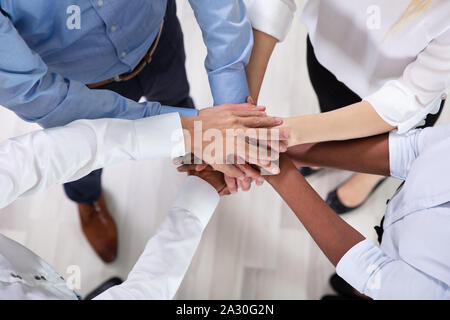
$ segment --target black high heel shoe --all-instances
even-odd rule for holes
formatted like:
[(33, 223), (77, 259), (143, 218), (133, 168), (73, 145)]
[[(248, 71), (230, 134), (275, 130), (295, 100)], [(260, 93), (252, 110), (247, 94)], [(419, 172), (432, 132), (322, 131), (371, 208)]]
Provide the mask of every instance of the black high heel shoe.
[(385, 182), (387, 178), (384, 178), (374, 187), (367, 198), (359, 205), (355, 207), (349, 207), (343, 204), (339, 198), (337, 191), (340, 186), (335, 189), (329, 193), (327, 197), (326, 202), (336, 213), (340, 215), (343, 214), (348, 213), (357, 209), (364, 205), (373, 193)]
[(317, 169), (313, 169), (310, 167), (299, 167), (298, 169), (301, 174), (305, 177), (307, 177), (317, 173), (321, 171), (322, 169), (323, 168)]

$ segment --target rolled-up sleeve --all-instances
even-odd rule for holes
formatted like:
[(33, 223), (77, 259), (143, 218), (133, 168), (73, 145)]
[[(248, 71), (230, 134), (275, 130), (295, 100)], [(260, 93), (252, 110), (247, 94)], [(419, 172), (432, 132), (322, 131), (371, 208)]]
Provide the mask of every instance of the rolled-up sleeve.
[(214, 100), (214, 105), (220, 105), (226, 103), (232, 103), (236, 104), (245, 102), (249, 92), (245, 70), (245, 66), (248, 64), (253, 44), (253, 36), (250, 22), (248, 18), (245, 6), (241, 0), (219, 1), (208, 1), (207, 4), (201, 0), (189, 0), (198, 22), (202, 31), (204, 42), (208, 50), (208, 54), (205, 62), (205, 66), (208, 73), (211, 90)]
[(366, 240), (359, 243), (347, 252), (337, 265), (337, 273), (341, 277), (353, 287), (360, 292), (374, 299), (450, 299), (450, 288), (444, 283), (416, 269), (402, 260), (393, 259), (388, 256), (377, 246), (371, 240)]
[(384, 121), (397, 128), (400, 133), (404, 133), (420, 124), (429, 113), (434, 114), (438, 112), (441, 100), (447, 96), (450, 85), (450, 30), (448, 30), (440, 36), (430, 42), (426, 49), (419, 54), (416, 60), (407, 66), (401, 78), (392, 80), (388, 82), (376, 92), (363, 99), (370, 103)]
[(391, 132), (389, 136), (389, 146), (390, 168), (391, 176), (400, 179), (405, 180), (414, 162), (421, 153), (428, 148), (441, 141), (450, 137), (450, 124), (427, 128), (422, 130), (413, 130), (401, 135), (397, 132)]
[(157, 102), (149, 102), (137, 103), (109, 90), (90, 90), (82, 83), (65, 78), (58, 74), (49, 71), (47, 66), (40, 56), (30, 49), (7, 17), (0, 13), (0, 74), (0, 104), (10, 109), (25, 121), (36, 122), (46, 128), (65, 125), (75, 120), (82, 119), (114, 118), (131, 119), (138, 119), (161, 114), (177, 112), (184, 116), (196, 116), (196, 110), (163, 106)]
[(284, 41), (291, 27), (296, 9), (296, 3), (292, 0), (244, 0), (247, 7), (249, 17), (253, 28), (270, 35), (277, 39), (279, 41)]

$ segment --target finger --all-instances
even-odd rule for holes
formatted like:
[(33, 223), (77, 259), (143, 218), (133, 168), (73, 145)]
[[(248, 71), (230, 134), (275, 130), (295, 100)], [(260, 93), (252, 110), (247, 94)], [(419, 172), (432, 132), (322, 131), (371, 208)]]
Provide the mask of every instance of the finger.
[[(250, 163), (256, 164), (267, 165), (272, 161), (275, 161), (279, 159), (279, 154), (280, 153), (275, 150), (271, 149), (264, 145), (257, 146), (248, 144), (246, 146), (246, 151), (245, 160)], [(239, 148), (238, 152), (243, 152)]]
[(266, 112), (262, 111), (252, 110), (235, 110), (237, 111), (232, 111), (232, 113), (234, 116), (241, 117), (265, 117), (267, 116)]
[(281, 125), (283, 122), (282, 118), (276, 117), (243, 117), (239, 119), (239, 123), (249, 128), (264, 128), (273, 127)]
[[(287, 141), (290, 137), (288, 130), (281, 128), (247, 128), (243, 130), (239, 129), (232, 130), (227, 132), (228, 135), (234, 134), (236, 136), (243, 138), (248, 138), (248, 140), (255, 144), (255, 141)], [(244, 121), (243, 119), (247, 118), (241, 118), (239, 119)]]
[[(265, 147), (265, 148), (273, 150), (279, 153), (283, 153), (287, 151), (288, 147), (287, 148), (287, 143), (284, 141), (262, 141), (259, 143), (260, 147)], [(249, 143), (254, 143), (250, 141)]]
[(227, 186), (227, 188), (230, 193), (231, 194), (235, 194), (237, 191), (237, 183), (235, 178), (225, 175), (224, 178), (225, 182)]
[(260, 177), (260, 172), (251, 166), (247, 164), (239, 164), (237, 165), (242, 172), (244, 172), (245, 176), (249, 178), (256, 179), (259, 177)]
[(267, 107), (263, 106), (258, 106), (247, 103), (243, 104), (231, 104), (226, 106), (227, 111), (228, 110), (235, 111), (241, 110), (248, 111), (265, 111)]
[(203, 163), (195, 166), (195, 170), (199, 172), (200, 171), (201, 171), (205, 170), (208, 166), (208, 164), (207, 163)]
[(251, 187), (251, 185), (252, 179), (248, 178), (244, 178), (246, 179), (240, 181), (241, 187), (241, 189), (245, 192), (249, 191)]
[(242, 183), (243, 181), (239, 179), (237, 179), (237, 190), (242, 189)]
[(196, 166), (197, 165), (190, 165), (184, 164), (186, 165), (182, 165), (178, 167), (177, 168), (178, 172), (187, 172), (195, 170)]
[(223, 173), (226, 175), (227, 175), (234, 178), (238, 178), (244, 176), (244, 174), (239, 168), (235, 166), (230, 164), (224, 165), (216, 165), (218, 164), (214, 165), (213, 166), (214, 169)]
[(183, 163), (183, 157), (176, 157), (178, 158), (174, 158), (172, 161), (174, 165), (182, 165)]
[(280, 173), (280, 170), (278, 165), (274, 163), (271, 163), (269, 166), (265, 167), (261, 167), (261, 175), (276, 175)]
[[(279, 152), (267, 146), (267, 141), (259, 141), (256, 139), (238, 136), (234, 142), (235, 144), (234, 148), (232, 151), (236, 156), (236, 159), (241, 160), (245, 160), (245, 162), (249, 162), (254, 164), (258, 164), (258, 162), (253, 162), (256, 160), (262, 161), (260, 164), (263, 165), (270, 161), (275, 161), (279, 159)], [(274, 140), (271, 144), (275, 145), (278, 143)], [(234, 162), (240, 164), (244, 164), (244, 162)], [(227, 151), (231, 153), (231, 150)]]
[(255, 183), (256, 183), (257, 186), (262, 186), (264, 184), (265, 180), (262, 176), (261, 176), (257, 178)]
[(231, 193), (228, 188), (229, 187), (225, 187), (222, 191), (219, 192), (219, 195), (222, 196), (226, 196), (231, 194)]
[(246, 102), (249, 104), (253, 105), (257, 105), (256, 104), (251, 96), (248, 97)]
[[(276, 151), (271, 150), (269, 154), (263, 154), (266, 152), (252, 151), (251, 152), (247, 146), (246, 150), (237, 150), (234, 159), (234, 164), (238, 165), (242, 165), (246, 163), (256, 165), (259, 167), (268, 167), (272, 161), (276, 161), (279, 159), (279, 155)], [(255, 146), (252, 147), (255, 148)]]

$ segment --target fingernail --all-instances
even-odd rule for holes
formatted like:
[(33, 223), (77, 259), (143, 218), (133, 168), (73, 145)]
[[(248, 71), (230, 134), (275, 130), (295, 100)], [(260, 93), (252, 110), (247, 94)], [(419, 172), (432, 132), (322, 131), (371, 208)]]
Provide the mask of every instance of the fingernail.
[(282, 152), (286, 152), (287, 151), (287, 147), (284, 145), (280, 145), (280, 151)]
[(287, 139), (289, 139), (290, 136), (288, 132), (286, 131), (285, 130), (283, 136)]
[(258, 177), (257, 179), (257, 183), (258, 185), (262, 185), (264, 183), (265, 179), (262, 177)]
[(276, 116), (275, 120), (277, 124), (282, 124), (283, 122), (283, 120), (281, 118), (277, 117)]

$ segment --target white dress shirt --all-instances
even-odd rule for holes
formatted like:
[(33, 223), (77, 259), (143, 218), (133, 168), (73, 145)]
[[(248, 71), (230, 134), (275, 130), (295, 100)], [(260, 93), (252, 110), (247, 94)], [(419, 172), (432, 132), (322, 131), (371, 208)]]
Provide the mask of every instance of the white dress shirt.
[[(86, 120), (77, 121), (65, 127), (38, 131), (0, 143), (0, 209), (20, 197), (31, 195), (54, 185), (77, 179), (96, 169), (126, 160), (138, 160), (159, 157), (175, 157), (185, 155), (184, 142), (171, 137), (181, 137), (181, 122), (178, 114), (174, 113), (135, 121), (114, 119)], [(103, 299), (170, 299), (174, 297), (195, 252), (203, 232), (219, 201), (219, 196), (215, 189), (202, 179), (188, 176), (166, 218), (155, 235), (148, 243), (143, 253), (123, 284), (110, 289), (96, 298)], [(0, 299), (77, 299), (77, 295), (67, 287), (66, 283), (51, 266), (26, 248), (0, 234)]]
[[(450, 1), (432, 1), (428, 8), (416, 16), (406, 21), (394, 31), (390, 32), (400, 19), (412, 0), (307, 0), (302, 9), (301, 18), (306, 27), (319, 62), (358, 95), (371, 104), (383, 119), (403, 133), (420, 124), (429, 113), (435, 113), (439, 110), (440, 102), (447, 96), (450, 86)], [(247, 0), (249, 16), (255, 28), (272, 35), (282, 41), (289, 29), (295, 9), (295, 0)]]
[(391, 175), (406, 182), (389, 203), (385, 215), (383, 239), (380, 248), (371, 241), (366, 240), (356, 245), (346, 253), (337, 266), (337, 273), (359, 291), (375, 299), (450, 299), (450, 169), (450, 125), (420, 130), (414, 130), (406, 135), (391, 133), (389, 142)]
[(244, 0), (251, 23), (253, 28), (275, 37), (279, 41), (283, 41), (286, 37), (291, 27), (296, 9), (296, 5), (294, 0)]

